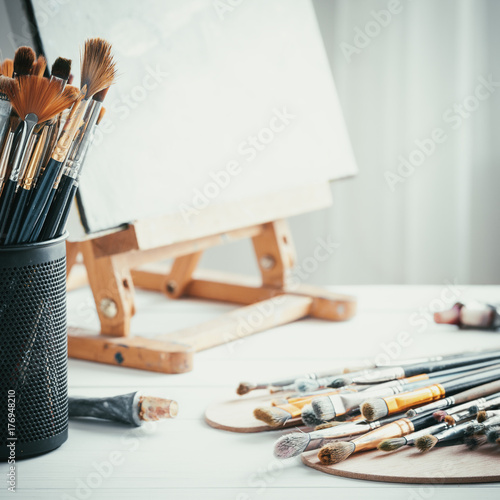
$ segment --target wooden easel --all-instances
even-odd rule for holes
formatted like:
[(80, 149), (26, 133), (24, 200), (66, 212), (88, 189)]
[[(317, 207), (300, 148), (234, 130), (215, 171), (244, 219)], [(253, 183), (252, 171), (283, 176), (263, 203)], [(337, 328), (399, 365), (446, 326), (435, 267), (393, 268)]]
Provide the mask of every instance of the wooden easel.
[[(101, 324), (101, 335), (77, 328), (69, 328), (69, 357), (166, 373), (183, 373), (193, 369), (193, 353), (308, 316), (335, 321), (347, 320), (355, 314), (356, 302), (352, 297), (330, 293), (317, 287), (289, 284), (288, 278), (295, 262), (295, 253), (287, 222), (281, 217), (268, 221), (270, 215), (293, 215), (328, 206), (331, 202), (327, 184), (285, 192), (271, 197), (245, 201), (245, 207), (238, 205), (224, 207), (223, 218), (219, 208), (208, 209), (197, 218), (194, 226), (188, 227), (180, 220), (167, 217), (133, 223), (121, 231), (103, 235), (80, 243), (68, 243), (67, 257), (69, 274), (79, 252), (83, 253), (83, 258)], [(153, 339), (130, 335), (131, 319), (135, 312), (134, 286), (162, 292), (170, 298), (193, 297), (236, 303), (244, 306), (209, 322), (171, 333), (159, 335)], [(204, 277), (193, 274), (205, 249), (243, 238), (251, 238), (262, 278), (261, 285), (251, 286), (247, 279), (215, 273)], [(169, 258), (175, 259), (169, 272), (137, 268)], [(168, 233), (175, 235), (175, 241)]]

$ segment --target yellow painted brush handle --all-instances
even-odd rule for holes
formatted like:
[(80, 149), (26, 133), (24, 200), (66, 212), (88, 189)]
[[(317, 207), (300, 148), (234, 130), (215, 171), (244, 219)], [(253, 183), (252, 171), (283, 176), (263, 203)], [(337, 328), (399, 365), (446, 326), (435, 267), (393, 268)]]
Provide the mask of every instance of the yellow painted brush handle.
[(285, 404), (283, 405), (276, 405), (276, 408), (279, 408), (284, 410), (290, 413), (291, 417), (294, 418), (300, 417), (302, 412), (302, 407), (300, 407), (290, 404)]
[(355, 445), (355, 452), (375, 449), (381, 442), (387, 439), (402, 437), (411, 433), (415, 430), (413, 424), (408, 418), (402, 418), (404, 419), (397, 420), (374, 430), (364, 434), (361, 436), (350, 441)]
[(413, 407), (439, 400), (445, 396), (445, 389), (439, 384), (429, 386), (405, 393), (383, 398), (388, 408), (390, 414), (404, 411)]

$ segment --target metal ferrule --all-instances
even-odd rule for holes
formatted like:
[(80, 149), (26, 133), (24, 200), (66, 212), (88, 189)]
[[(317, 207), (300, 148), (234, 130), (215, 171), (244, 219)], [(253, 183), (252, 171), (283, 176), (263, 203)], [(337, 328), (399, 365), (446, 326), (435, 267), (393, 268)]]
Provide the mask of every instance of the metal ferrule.
[(402, 418), (404, 419), (397, 420), (365, 434), (351, 441), (355, 446), (356, 451), (360, 451), (374, 449), (384, 440), (389, 439), (406, 436), (414, 431), (414, 425), (408, 418)]
[(487, 400), (486, 401), (482, 409), (491, 409), (500, 406), (500, 396), (493, 399)]
[(21, 165), (20, 172), (18, 178), (18, 186), (21, 185), (29, 164), (37, 139), (37, 135), (33, 134), (29, 139), (26, 150), (26, 154), (25, 154)]
[(429, 404), (416, 408), (412, 408), (412, 415), (416, 416), (425, 413), (429, 413), (437, 411), (441, 409), (446, 408), (453, 405), (456, 400), (452, 397), (447, 397)]
[[(86, 114), (83, 120), (84, 124), (80, 129), (65, 163), (64, 173), (75, 179), (77, 178), (84, 157), (92, 141), (97, 120), (103, 103), (92, 100), (87, 109)], [(306, 374), (304, 378), (315, 379), (318, 377), (313, 373), (311, 374)]]
[(418, 431), (412, 433), (406, 436), (407, 445), (412, 445), (415, 441), (421, 437), (428, 435), (437, 433), (442, 431), (448, 428), (448, 425), (444, 422), (437, 424)]
[(377, 388), (371, 389), (357, 393), (342, 393), (330, 396), (329, 397), (334, 407), (336, 416), (342, 415), (353, 409), (358, 407), (368, 399), (389, 397), (404, 391), (404, 387), (384, 387), (379, 389)]
[(480, 398), (467, 402), (450, 409), (449, 413), (453, 415), (456, 413), (463, 412), (461, 411), (467, 410), (471, 407), (475, 405), (479, 406), (480, 408), (486, 403), (486, 399), (484, 398)]
[(14, 181), (18, 181), (23, 161), (27, 151), (27, 146), (38, 120), (37, 116), (30, 112), (20, 124), (20, 127), (22, 127), (18, 141), (12, 165), (10, 180)]
[[(448, 428), (440, 432), (433, 434), (439, 441), (444, 441), (456, 439), (464, 436), (471, 425), (471, 422), (464, 422), (452, 427), (448, 427)], [(472, 422), (477, 424), (477, 421)]]
[(0, 188), (5, 178), (7, 173), (8, 161), (10, 154), (13, 142), (14, 136), (14, 131), (10, 131), (8, 136), (5, 142), (0, 159)]
[(28, 167), (25, 174), (23, 181), (23, 189), (31, 189), (38, 165), (42, 156), (43, 151), (47, 135), (47, 130), (48, 129), (44, 128), (39, 136), (37, 144), (32, 156)]
[(405, 378), (405, 373), (403, 367), (392, 367), (388, 368), (383, 368), (371, 371), (365, 375), (358, 376), (352, 377), (352, 382), (358, 384), (373, 384), (385, 382), (391, 380)]
[(55, 147), (51, 158), (60, 163), (63, 163), (72, 144), (74, 138), (78, 130), (82, 124), (82, 119), (87, 107), (88, 100), (83, 100), (74, 105), (78, 106), (72, 117), (67, 120), (61, 133), (61, 135)]

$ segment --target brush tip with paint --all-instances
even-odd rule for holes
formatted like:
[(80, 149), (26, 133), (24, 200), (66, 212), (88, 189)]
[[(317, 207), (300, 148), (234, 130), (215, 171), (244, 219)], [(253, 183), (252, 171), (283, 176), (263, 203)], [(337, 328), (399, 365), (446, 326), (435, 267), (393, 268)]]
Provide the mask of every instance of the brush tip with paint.
[(311, 405), (314, 412), (317, 417), (323, 421), (328, 421), (333, 420), (336, 416), (335, 408), (330, 398), (328, 397), (317, 397), (312, 400)]
[(415, 442), (415, 445), (420, 452), (424, 453), (430, 451), (437, 444), (438, 440), (435, 436), (431, 435), (420, 436)]
[(302, 408), (301, 417), (304, 424), (309, 427), (313, 427), (313, 428), (323, 423), (323, 421), (317, 417), (313, 409), (311, 404), (307, 404)]
[(255, 418), (263, 422), (272, 427), (278, 427), (283, 425), (292, 418), (290, 413), (280, 408), (276, 407), (257, 407), (253, 413)]
[(15, 76), (24, 76), (30, 74), (35, 61), (36, 55), (33, 49), (26, 46), (22, 46), (17, 49), (15, 53), (13, 64), (13, 68)]
[(440, 423), (443, 422), (448, 414), (447, 412), (443, 410), (440, 410), (433, 413), (433, 416), (436, 421)]
[(364, 418), (369, 421), (373, 421), (378, 420), (388, 415), (389, 411), (386, 402), (380, 398), (375, 399), (371, 399), (364, 402), (361, 406), (361, 412)]
[(355, 445), (350, 442), (333, 442), (335, 443), (330, 443), (322, 447), (319, 452), (318, 457), (321, 462), (326, 465), (332, 465), (343, 461), (347, 459), (355, 450)]
[(66, 59), (61, 57), (58, 57), (52, 66), (51, 71), (51, 76), (67, 81), (69, 77), (71, 70), (71, 65), (72, 61), (70, 59)]
[(476, 418), (479, 423), (482, 423), (486, 421), (488, 417), (487, 414), (487, 412), (483, 410), (481, 410), (477, 412), (477, 414)]
[(496, 427), (489, 428), (486, 432), (486, 436), (489, 442), (493, 444), (498, 441), (499, 438), (500, 440), (500, 426), (494, 426)]
[(244, 395), (256, 389), (256, 384), (253, 384), (249, 382), (241, 382), (238, 386), (235, 392), (239, 395)]
[(385, 440), (380, 443), (377, 447), (380, 451), (388, 452), (397, 450), (406, 445), (407, 443), (406, 439), (404, 437), (402, 438), (394, 438)]
[(311, 439), (309, 435), (305, 433), (292, 433), (280, 437), (276, 442), (274, 448), (274, 455), (278, 458), (286, 459), (287, 458), (291, 458), (300, 454), (305, 451)]
[(297, 391), (302, 392), (313, 392), (319, 389), (320, 386), (317, 380), (304, 378), (300, 378), (295, 381), (295, 386)]
[(330, 422), (325, 422), (315, 427), (315, 430), (320, 430), (333, 427), (344, 424), (346, 422), (336, 421), (328, 421)]

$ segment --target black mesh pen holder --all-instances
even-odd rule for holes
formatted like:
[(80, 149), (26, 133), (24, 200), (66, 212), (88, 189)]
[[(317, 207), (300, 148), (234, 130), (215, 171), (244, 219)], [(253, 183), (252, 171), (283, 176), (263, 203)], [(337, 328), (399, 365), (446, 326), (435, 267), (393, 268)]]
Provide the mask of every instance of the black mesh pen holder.
[(46, 242), (0, 248), (0, 432), (1, 438), (0, 459), (14, 458), (18, 459), (47, 452), (59, 447), (67, 438), (68, 418), (67, 375), (66, 279), (65, 236)]

